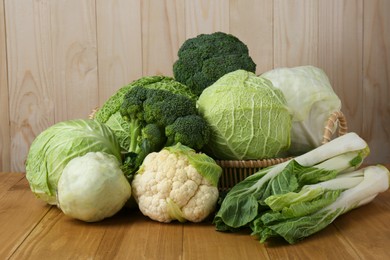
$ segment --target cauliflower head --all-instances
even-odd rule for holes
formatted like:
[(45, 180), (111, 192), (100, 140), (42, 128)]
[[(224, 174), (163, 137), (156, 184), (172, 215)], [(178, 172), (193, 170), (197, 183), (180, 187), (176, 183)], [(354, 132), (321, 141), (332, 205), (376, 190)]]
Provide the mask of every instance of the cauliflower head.
[(138, 204), (140, 211), (146, 216), (156, 221), (168, 223), (174, 220), (196, 222), (201, 222), (214, 210), (219, 196), (218, 183), (222, 170), (211, 157), (201, 153), (197, 153), (192, 149), (179, 143), (174, 146), (166, 147), (160, 151), (148, 154), (132, 182), (132, 189), (133, 195)]

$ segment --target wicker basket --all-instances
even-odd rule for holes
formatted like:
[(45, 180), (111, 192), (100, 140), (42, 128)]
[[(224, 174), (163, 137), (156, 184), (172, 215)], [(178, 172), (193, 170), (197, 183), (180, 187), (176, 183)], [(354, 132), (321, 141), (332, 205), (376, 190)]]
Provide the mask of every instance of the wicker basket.
[[(292, 157), (285, 158), (279, 158), (256, 160), (216, 160), (217, 164), (218, 164), (222, 167), (223, 171), (221, 178), (219, 182), (219, 189), (221, 192), (225, 192), (232, 188), (236, 184), (261, 169), (284, 162), (288, 160), (292, 159)], [(336, 128), (338, 127), (338, 136), (343, 135), (347, 133), (347, 124), (346, 119), (344, 115), (341, 111), (337, 111), (332, 113), (328, 119), (324, 130), (322, 143), (326, 143), (330, 141), (334, 134)]]
[[(294, 157), (287, 157), (285, 158), (276, 158), (256, 160), (216, 160), (217, 164), (221, 166), (223, 170), (219, 183), (219, 191), (224, 192), (228, 191), (236, 184), (261, 169), (287, 161)], [(341, 111), (337, 111), (332, 113), (329, 117), (325, 126), (323, 135), (323, 139), (322, 143), (329, 142), (332, 138), (334, 134), (336, 128), (338, 128), (338, 135), (344, 135), (347, 131), (347, 123), (346, 119), (344, 115)], [(95, 114), (98, 110), (98, 108), (94, 108), (91, 112), (88, 117), (93, 120)]]

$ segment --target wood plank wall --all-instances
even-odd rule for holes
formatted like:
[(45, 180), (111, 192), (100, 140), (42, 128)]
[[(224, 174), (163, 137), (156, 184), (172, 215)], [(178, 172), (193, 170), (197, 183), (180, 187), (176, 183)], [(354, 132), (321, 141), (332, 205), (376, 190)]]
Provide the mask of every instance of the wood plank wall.
[(258, 74), (278, 66), (295, 66), (311, 64), (323, 68), (328, 75), (336, 92), (342, 100), (350, 131), (358, 132), (369, 144), (372, 151), (367, 163), (390, 163), (390, 15), (390, 1), (384, 0), (187, 0), (82, 0), (0, 0), (0, 171), (24, 171), (24, 163), (30, 144), (41, 131), (59, 121), (87, 116), (92, 108), (100, 105), (121, 86), (144, 75), (164, 74), (172, 76), (172, 65), (176, 58), (177, 50), (186, 39), (205, 32), (224, 31), (234, 34), (248, 45), (251, 55), (257, 64)]

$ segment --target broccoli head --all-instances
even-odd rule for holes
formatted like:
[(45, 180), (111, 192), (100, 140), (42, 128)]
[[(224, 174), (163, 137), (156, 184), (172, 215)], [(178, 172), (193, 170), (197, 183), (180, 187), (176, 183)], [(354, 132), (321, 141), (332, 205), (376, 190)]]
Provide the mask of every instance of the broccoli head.
[(151, 152), (157, 151), (159, 150), (165, 145), (166, 141), (166, 137), (164, 133), (163, 132), (163, 128), (162, 128), (156, 124), (148, 124), (142, 128), (140, 139), (138, 141), (142, 151), (146, 153), (146, 155)]
[(164, 127), (174, 122), (177, 118), (188, 115), (197, 113), (195, 102), (181, 95), (176, 95), (166, 91), (150, 91), (153, 93), (149, 97), (144, 103), (144, 118), (146, 122), (151, 122), (155, 123), (160, 126)]
[(173, 124), (169, 125), (165, 128), (165, 134), (167, 138), (166, 146), (171, 146), (180, 143), (187, 146), (199, 151), (208, 141), (210, 137), (210, 130), (209, 126), (206, 122), (200, 115), (193, 114), (186, 116), (177, 118)]
[(196, 102), (194, 100), (182, 95), (173, 93), (167, 90), (146, 88), (142, 86), (134, 86), (125, 95), (120, 110), (121, 117), (128, 123), (129, 128), (130, 144), (127, 153), (128, 159), (126, 161), (128, 168), (135, 170), (142, 164), (143, 160), (149, 153), (158, 151), (169, 144), (172, 145), (179, 142), (194, 149), (200, 149), (208, 140), (208, 129), (206, 123), (203, 118), (197, 115)]
[(114, 114), (119, 111), (125, 94), (133, 87), (136, 85), (148, 87), (160, 87), (163, 85), (162, 82), (166, 83), (172, 79), (162, 76), (149, 76), (147, 77), (143, 77), (137, 80), (136, 80), (129, 84), (122, 87), (107, 100), (105, 102), (101, 108), (97, 111), (94, 117), (96, 120), (102, 123), (106, 123), (110, 118)]
[(129, 120), (142, 120), (144, 124), (156, 124), (161, 127), (164, 127), (174, 122), (179, 117), (197, 113), (195, 101), (187, 97), (164, 90), (158, 89), (150, 89), (140, 86), (136, 86), (127, 92), (122, 103), (121, 110), (121, 115)]
[(191, 38), (185, 41), (178, 51), (178, 59), (173, 65), (173, 71), (175, 79), (180, 82), (189, 87), (194, 94), (199, 96), (205, 88), (211, 85), (222, 76), (230, 72), (240, 69), (256, 72), (256, 65), (249, 55), (248, 47), (235, 36), (221, 32), (216, 32), (211, 34), (201, 34), (194, 38)]
[[(124, 121), (119, 111), (124, 99), (126, 93), (135, 86), (141, 86), (150, 89), (160, 89), (169, 91), (173, 93), (185, 96), (192, 100), (196, 100), (196, 97), (189, 88), (171, 77), (161, 75), (149, 76), (142, 77), (121, 88), (109, 98), (95, 114), (94, 119), (101, 123), (103, 123), (109, 127), (113, 131), (117, 138), (123, 151), (126, 152), (133, 151), (134, 147), (129, 146), (134, 145), (134, 141), (130, 140), (134, 137), (128, 134), (131, 133), (130, 128), (134, 129), (134, 126), (129, 126), (129, 122)], [(141, 113), (141, 117), (143, 117), (142, 112)], [(132, 108), (136, 110), (136, 107)]]

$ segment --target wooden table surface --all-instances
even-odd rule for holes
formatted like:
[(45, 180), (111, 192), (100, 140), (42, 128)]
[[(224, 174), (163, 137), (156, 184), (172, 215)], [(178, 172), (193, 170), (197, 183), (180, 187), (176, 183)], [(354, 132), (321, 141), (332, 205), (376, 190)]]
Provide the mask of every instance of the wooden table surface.
[(47, 205), (33, 196), (23, 173), (0, 173), (0, 259), (162, 259), (286, 259), (390, 259), (390, 190), (380, 194), (369, 204), (342, 215), (332, 224), (318, 233), (294, 245), (290, 245), (282, 241), (275, 241), (263, 245), (249, 235), (248, 230), (237, 233), (223, 233), (215, 231), (214, 227), (210, 222), (200, 223), (174, 223), (166, 224), (155, 222), (143, 216), (136, 210), (125, 209), (113, 217), (98, 223), (87, 223), (68, 218), (56, 207)]

